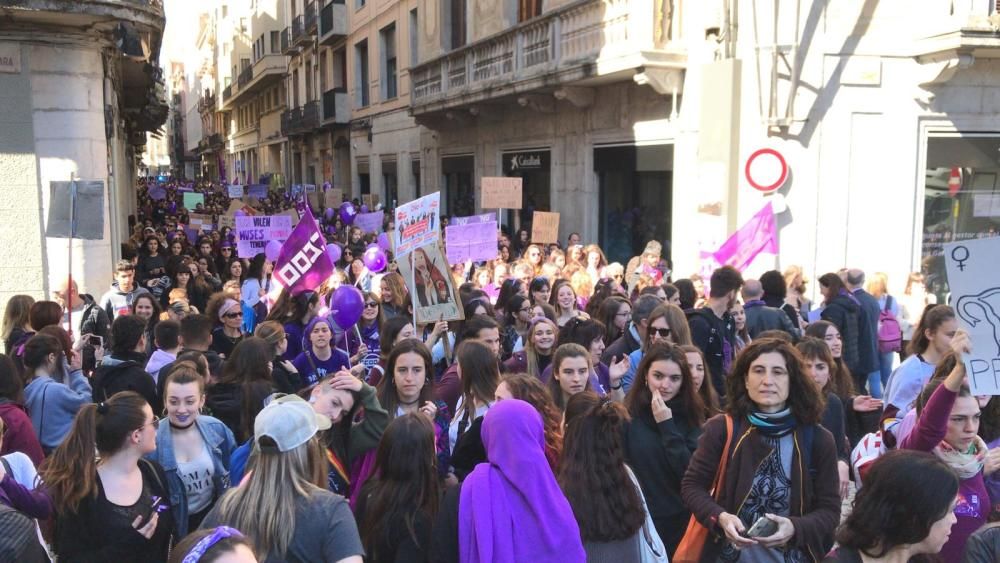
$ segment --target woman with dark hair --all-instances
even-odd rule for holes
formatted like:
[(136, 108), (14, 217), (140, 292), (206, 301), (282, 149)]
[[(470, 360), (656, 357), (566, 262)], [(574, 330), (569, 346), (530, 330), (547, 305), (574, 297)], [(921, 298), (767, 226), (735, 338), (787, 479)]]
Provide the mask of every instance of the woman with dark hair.
[[(200, 278), (205, 282), (207, 289), (203, 295), (206, 296), (220, 289), (222, 284), (215, 262), (207, 256), (199, 256), (195, 259), (198, 266)], [(198, 308), (202, 311), (205, 310), (204, 304)]]
[(592, 358), (590, 352), (585, 348), (577, 344), (561, 344), (553, 355), (552, 366), (552, 376), (547, 385), (556, 407), (563, 411), (569, 398), (574, 395), (584, 391), (594, 391), (591, 387), (591, 376), (593, 372)]
[(457, 442), (475, 420), (483, 416), (490, 408), (494, 402), (495, 392), (500, 380), (500, 375), (495, 354), (484, 344), (475, 340), (464, 340), (456, 350), (458, 376), (461, 380), (462, 394), (457, 403), (449, 428), (449, 447), (453, 452)]
[[(712, 561), (719, 557), (735, 560), (738, 555), (756, 560), (817, 560), (832, 547), (834, 530), (840, 518), (839, 480), (836, 465), (836, 449), (832, 435), (819, 425), (824, 407), (823, 397), (814, 382), (805, 374), (799, 355), (790, 344), (776, 339), (761, 339), (750, 344), (737, 359), (732, 373), (727, 380), (727, 416), (715, 416), (704, 425), (704, 433), (682, 479), (681, 494), (685, 505), (702, 525), (723, 535), (723, 542), (706, 542), (701, 560)], [(774, 533), (761, 537), (747, 537), (743, 534), (762, 518), (770, 520)], [(720, 485), (713, 495), (712, 487), (723, 464), (726, 472), (718, 476)]]
[(600, 319), (601, 305), (609, 298), (618, 294), (616, 290), (616, 284), (612, 278), (604, 277), (596, 281), (593, 290), (584, 310), (590, 318)]
[(783, 310), (789, 318), (794, 328), (800, 329), (804, 323), (799, 311), (794, 305), (787, 303), (786, 299), (788, 291), (788, 287), (785, 278), (782, 273), (776, 270), (771, 270), (761, 274), (759, 280), (764, 293), (762, 299), (766, 306)]
[(378, 364), (380, 356), (380, 330), (384, 317), (381, 310), (381, 303), (374, 292), (363, 293), (363, 300), (364, 306), (361, 317), (355, 327), (346, 329), (337, 341), (337, 348), (344, 351), (349, 355), (351, 365), (361, 365), (365, 368), (361, 378), (367, 380), (372, 367)]
[(261, 338), (273, 347), (273, 356), (271, 360), (271, 376), (275, 390), (281, 393), (295, 393), (303, 387), (300, 375), (292, 362), (282, 357), (288, 345), (288, 338), (281, 323), (274, 321), (265, 321), (256, 327), (254, 336)]
[(239, 287), (241, 287), (246, 277), (246, 271), (242, 259), (236, 258), (232, 258), (226, 262), (222, 271), (223, 283), (230, 281), (236, 282)]
[(827, 403), (820, 423), (833, 435), (837, 451), (841, 498), (846, 498), (849, 492), (850, 470), (850, 449), (846, 434), (845, 418), (846, 414), (844, 404), (833, 390), (836, 386), (831, 384), (831, 368), (835, 363), (826, 343), (816, 338), (806, 336), (795, 346), (803, 358), (803, 367), (806, 373), (818, 385)]
[(515, 278), (507, 278), (501, 285), (497, 299), (494, 305), (494, 310), (499, 320), (502, 320), (502, 316), (505, 315), (509, 307), (509, 302), (513, 296), (519, 294), (528, 297), (527, 287), (519, 280)]
[(624, 454), (646, 495), (650, 514), (668, 553), (673, 554), (683, 535), (690, 513), (681, 500), (681, 482), (704, 425), (704, 406), (697, 392), (685, 354), (679, 347), (666, 343), (651, 344), (640, 364), (635, 382), (624, 400), (632, 419), (626, 430), (624, 441)]
[(596, 318), (603, 323), (606, 328), (605, 345), (608, 346), (620, 337), (627, 328), (631, 320), (632, 312), (632, 304), (625, 298), (617, 295), (608, 298), (602, 304)]
[(47, 326), (56, 325), (60, 325), (63, 315), (63, 308), (58, 302), (44, 300), (35, 302), (30, 306), (29, 313), (29, 326), (36, 332)]
[(226, 359), (219, 378), (208, 386), (206, 393), (206, 405), (214, 416), (223, 422), (233, 433), (240, 444), (253, 435), (253, 421), (257, 413), (263, 408), (265, 399), (273, 393), (273, 383), (270, 364), (274, 348), (262, 338), (248, 337), (235, 346), (230, 357)]
[(657, 343), (664, 342), (679, 345), (691, 344), (690, 330), (684, 313), (678, 307), (668, 304), (661, 304), (652, 311), (647, 319), (645, 340), (640, 348), (628, 354), (629, 367), (621, 380), (626, 394), (630, 390), (646, 349)]
[[(705, 361), (704, 353), (695, 345), (681, 345), (680, 348), (685, 354), (692, 376), (694, 386), (703, 404), (706, 420), (722, 412), (719, 399), (714, 387), (711, 383), (712, 379)], [(705, 385), (706, 380), (709, 384)]]
[(886, 452), (872, 464), (865, 479), (865, 486), (856, 494), (851, 511), (837, 533), (838, 548), (823, 561), (827, 563), (880, 563), (933, 561), (946, 543), (957, 520), (954, 509), (959, 489), (959, 480), (949, 466), (931, 453), (897, 451)]
[(486, 448), (488, 463), (480, 463), (459, 486), (450, 488), (445, 495), (435, 523), (431, 561), (481, 563), (584, 563), (586, 558), (579, 529), (568, 501), (560, 489), (546, 458), (543, 422), (535, 408), (522, 400), (502, 400), (486, 414), (482, 426), (482, 439)]
[(820, 316), (822, 320), (828, 321), (835, 325), (842, 338), (843, 350), (842, 354), (844, 362), (851, 374), (858, 389), (864, 389), (868, 378), (861, 365), (860, 335), (862, 330), (862, 310), (860, 306), (846, 288), (840, 277), (834, 273), (826, 273), (818, 279), (824, 300), (824, 307)]
[[(645, 541), (666, 559), (665, 550), (656, 529), (648, 530), (648, 536), (642, 532), (647, 516), (642, 492), (634, 474), (625, 463), (625, 454), (622, 437), (629, 419), (627, 410), (619, 403), (603, 400), (577, 414), (568, 405), (565, 423), (565, 437), (558, 481), (570, 504), (579, 527), (585, 550), (589, 561), (640, 561)], [(583, 392), (569, 399), (569, 404), (584, 402), (589, 406), (596, 399), (590, 392)]]
[(197, 264), (186, 256), (176, 262), (171, 273), (171, 292), (165, 292), (161, 304), (165, 310), (170, 304), (170, 296), (172, 291), (180, 289), (186, 291), (188, 301), (200, 311), (204, 310), (207, 300), (207, 296), (210, 291), (206, 283), (199, 274)]
[(33, 297), (26, 295), (15, 295), (6, 301), (2, 326), (0, 331), (4, 344), (4, 352), (9, 356), (14, 356), (16, 345), (27, 340), (26, 335), (34, 332), (30, 324), (29, 312), (35, 301)]
[(169, 286), (169, 280), (166, 269), (166, 257), (160, 253), (160, 240), (153, 235), (145, 237), (136, 268), (136, 284), (147, 289), (159, 298)]
[(416, 339), (407, 339), (396, 344), (387, 358), (386, 375), (379, 383), (377, 388), (379, 402), (388, 413), (390, 420), (412, 413), (422, 413), (433, 423), (435, 432), (435, 449), (438, 461), (438, 468), (446, 474), (450, 459), (450, 447), (448, 435), (450, 416), (447, 406), (444, 402), (435, 399), (433, 385), (433, 367), (430, 352), (424, 344)]
[[(266, 259), (265, 255), (261, 253), (256, 255), (250, 260), (246, 275), (241, 285), (241, 301), (258, 312), (258, 302), (270, 292), (271, 272), (274, 263)], [(261, 306), (263, 310), (258, 313), (258, 317), (262, 319), (266, 316), (266, 306)]]
[(692, 280), (685, 278), (673, 281), (673, 285), (678, 289), (679, 306), (682, 310), (686, 311), (694, 308), (699, 298), (697, 290)]
[(158, 300), (148, 293), (140, 293), (135, 296), (130, 306), (130, 313), (136, 317), (144, 319), (146, 323), (144, 333), (146, 340), (146, 346), (145, 355), (147, 359), (156, 348), (155, 343), (154, 333), (156, 325), (159, 321), (162, 310)]
[(104, 402), (82, 407), (65, 439), (41, 467), (40, 476), (55, 508), (55, 549), (60, 561), (162, 562), (167, 560), (174, 525), (165, 474), (159, 465), (143, 458), (156, 449), (156, 433), (160, 422), (144, 399), (135, 392), (125, 391), (114, 395)]
[(433, 523), (439, 500), (438, 460), (430, 453), (435, 447), (435, 430), (429, 419), (421, 413), (412, 412), (394, 419), (387, 427), (377, 450), (373, 474), (360, 493), (355, 516), (360, 525), (367, 561), (374, 562), (429, 561)]
[(501, 361), (506, 361), (515, 353), (523, 350), (531, 323), (532, 315), (532, 305), (527, 297), (517, 294), (509, 300), (504, 318), (503, 327), (501, 331)]
[(380, 345), (380, 357), (378, 363), (369, 370), (366, 383), (373, 386), (378, 386), (386, 371), (388, 356), (395, 345), (404, 340), (417, 337), (416, 330), (408, 316), (399, 316), (383, 320), (379, 337)]
[(2, 444), (0, 448), (0, 456), (15, 452), (25, 453), (36, 467), (43, 461), (44, 455), (24, 404), (23, 386), (13, 361), (6, 355), (0, 354), (0, 419), (4, 424)]
[(191, 563), (192, 557), (196, 563), (215, 563), (223, 561), (227, 563), (258, 563), (253, 547), (248, 538), (238, 531), (227, 526), (219, 526), (213, 528), (198, 530), (188, 535), (175, 546), (171, 553), (168, 563)]
[(671, 283), (663, 283), (661, 287), (666, 298), (666, 303), (680, 307), (680, 293), (678, 287)]
[[(605, 327), (601, 322), (591, 319), (576, 318), (567, 323), (559, 332), (558, 341), (560, 345), (570, 343), (579, 345), (590, 352), (593, 369), (590, 375), (590, 388), (602, 396), (611, 394), (613, 399), (619, 401), (624, 400), (624, 392), (621, 385), (622, 378), (628, 370), (629, 365), (627, 357), (616, 358), (610, 367), (600, 360), (606, 348), (604, 343)], [(551, 364), (542, 373), (541, 380), (546, 384), (551, 378), (553, 368)]]
[(306, 291), (293, 296), (289, 291), (283, 289), (268, 315), (267, 319), (282, 323), (288, 339), (288, 345), (283, 357), (288, 360), (293, 360), (302, 352), (304, 329), (318, 313), (320, 306), (320, 297), (318, 293), (310, 291)]
[(530, 298), (532, 304), (540, 302), (545, 303), (549, 302), (551, 295), (551, 285), (547, 277), (541, 276), (537, 276), (529, 283), (528, 291)]
[(44, 452), (51, 452), (60, 444), (69, 432), (73, 420), (80, 408), (92, 401), (92, 389), (90, 383), (81, 370), (71, 370), (69, 380), (58, 382), (52, 376), (61, 369), (65, 360), (63, 344), (55, 337), (45, 334), (35, 334), (24, 346), (23, 356), (24, 404), (31, 418), (33, 429)]
[(302, 352), (293, 360), (293, 364), (306, 385), (314, 384), (324, 378), (329, 374), (335, 373), (343, 369), (350, 369), (352, 365), (347, 353), (333, 346), (333, 340), (335, 336), (335, 324), (329, 317), (315, 317), (309, 322), (304, 332)]
[[(934, 388), (924, 405), (918, 403), (916, 427), (899, 441), (898, 449), (930, 452), (943, 461), (957, 474), (960, 480), (958, 500), (953, 510), (958, 519), (950, 538), (941, 550), (942, 558), (947, 561), (957, 561), (969, 536), (987, 521), (991, 508), (982, 501), (990, 498), (984, 483), (984, 465), (988, 448), (978, 433), (981, 411), (978, 401), (971, 393), (965, 381), (966, 372), (964, 362), (956, 360), (949, 374), (940, 384), (932, 380), (925, 393)], [(951, 341), (951, 357), (958, 359), (971, 351), (971, 340), (965, 331), (959, 330)]]

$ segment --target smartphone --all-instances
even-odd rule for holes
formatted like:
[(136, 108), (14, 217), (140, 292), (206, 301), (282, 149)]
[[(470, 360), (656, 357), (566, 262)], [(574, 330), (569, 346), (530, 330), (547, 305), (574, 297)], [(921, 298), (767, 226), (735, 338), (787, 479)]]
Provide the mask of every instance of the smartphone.
[(103, 347), (103, 340), (101, 336), (93, 335), (88, 336), (88, 345), (95, 347)]
[(762, 516), (756, 520), (752, 526), (743, 534), (749, 538), (768, 537), (777, 532), (778, 527), (778, 523), (764, 516)]

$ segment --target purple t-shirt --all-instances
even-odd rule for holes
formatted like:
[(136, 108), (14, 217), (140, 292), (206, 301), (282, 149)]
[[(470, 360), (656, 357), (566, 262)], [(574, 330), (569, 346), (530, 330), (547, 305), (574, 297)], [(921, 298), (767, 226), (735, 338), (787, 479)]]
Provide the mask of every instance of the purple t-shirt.
[(347, 356), (344, 352), (335, 349), (329, 359), (325, 360), (321, 360), (314, 355), (311, 351), (304, 351), (296, 357), (293, 363), (301, 377), (304, 385), (312, 385), (321, 380), (329, 374), (333, 374), (340, 370), (349, 368), (349, 361)]

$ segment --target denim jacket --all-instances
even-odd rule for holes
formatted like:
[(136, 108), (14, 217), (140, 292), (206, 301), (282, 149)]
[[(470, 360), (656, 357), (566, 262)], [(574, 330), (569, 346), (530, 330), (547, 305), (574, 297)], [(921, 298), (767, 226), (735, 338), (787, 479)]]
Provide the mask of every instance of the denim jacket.
[[(148, 454), (147, 458), (158, 462), (163, 468), (167, 478), (167, 485), (170, 492), (170, 504), (172, 508), (176, 526), (175, 537), (184, 537), (188, 532), (188, 521), (189, 515), (185, 487), (178, 473), (171, 433), (170, 424), (161, 424), (157, 430), (156, 451)], [(221, 420), (205, 415), (200, 415), (196, 418), (195, 423), (213, 459), (214, 471), (213, 477), (214, 487), (214, 496), (216, 500), (230, 487), (229, 460), (237, 445), (231, 431)]]

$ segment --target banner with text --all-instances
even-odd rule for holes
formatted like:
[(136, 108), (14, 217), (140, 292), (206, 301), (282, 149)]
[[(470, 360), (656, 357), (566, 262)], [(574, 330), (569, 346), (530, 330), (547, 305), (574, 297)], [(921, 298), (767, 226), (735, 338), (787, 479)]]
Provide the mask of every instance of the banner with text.
[(560, 213), (536, 211), (533, 213), (531, 243), (551, 243), (558, 242), (559, 238), (559, 234), (558, 236)]
[(384, 216), (384, 211), (376, 211), (378, 212), (360, 213), (355, 217), (354, 226), (356, 226), (366, 233), (372, 233), (377, 234), (383, 232)]
[(394, 252), (397, 259), (407, 255), (416, 248), (438, 241), (440, 237), (440, 192), (436, 192), (403, 205), (397, 208), (394, 215), (395, 231), (392, 235)]
[(498, 253), (497, 240), (497, 224), (494, 215), (488, 214), (469, 217), (460, 217), (454, 218), (451, 224), (445, 228), (446, 253), (449, 264), (457, 264), (470, 260), (475, 261), (495, 259)]
[(267, 243), (273, 240), (284, 242), (289, 238), (292, 230), (292, 222), (290, 217), (281, 215), (273, 216), (246, 216), (236, 217), (236, 232), (238, 256), (242, 258), (252, 258), (258, 254), (263, 253)]
[(482, 177), (482, 207), (488, 209), (522, 209), (522, 193), (523, 179), (519, 177)]

